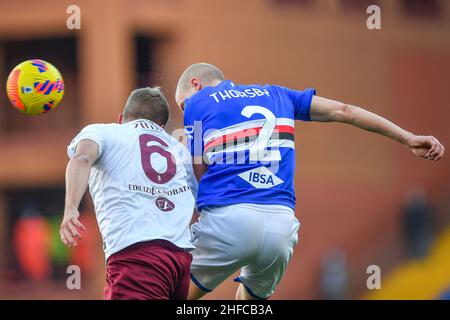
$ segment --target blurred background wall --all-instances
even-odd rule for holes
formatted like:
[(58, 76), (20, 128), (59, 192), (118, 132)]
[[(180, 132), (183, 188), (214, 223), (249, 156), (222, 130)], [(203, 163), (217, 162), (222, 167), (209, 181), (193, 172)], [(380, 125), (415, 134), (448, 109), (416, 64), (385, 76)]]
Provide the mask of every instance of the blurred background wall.
[[(0, 0), (0, 80), (4, 83), (11, 69), (24, 59), (39, 58), (52, 62), (62, 73), (66, 83), (66, 94), (61, 105), (45, 116), (26, 117), (12, 108), (7, 100), (3, 84), (0, 88), (0, 298), (63, 299), (101, 299), (105, 276), (101, 242), (89, 197), (83, 203), (83, 219), (90, 229), (80, 248), (68, 252), (59, 242), (58, 230), (64, 201), (64, 172), (67, 161), (66, 146), (82, 127), (92, 122), (115, 122), (130, 91), (135, 87), (162, 85), (173, 108), (168, 132), (182, 127), (182, 114), (176, 107), (173, 96), (178, 77), (189, 64), (202, 61), (213, 63), (222, 68), (227, 78), (243, 83), (274, 83), (299, 89), (315, 87), (319, 95), (362, 106), (397, 122), (401, 126), (418, 134), (434, 134), (446, 147), (450, 141), (450, 2), (442, 0), (359, 1), (355, 0), (95, 0), (61, 1)], [(404, 147), (386, 139), (339, 124), (298, 123), (296, 130), (297, 168), (295, 180), (298, 200), (296, 214), (301, 222), (299, 242), (286, 275), (273, 299), (356, 298), (410, 298), (429, 299), (443, 297), (450, 286), (450, 165), (448, 157), (437, 163), (417, 159)], [(82, 290), (66, 289), (66, 267), (71, 264), (82, 266)], [(380, 266), (382, 274), (382, 289), (371, 291), (366, 288), (367, 268), (370, 264)], [(381, 30), (368, 30), (366, 7), (375, 3), (381, 7)], [(66, 26), (67, 6), (77, 4), (81, 10), (81, 30), (69, 30)], [(230, 279), (207, 298), (234, 298), (235, 284)]]

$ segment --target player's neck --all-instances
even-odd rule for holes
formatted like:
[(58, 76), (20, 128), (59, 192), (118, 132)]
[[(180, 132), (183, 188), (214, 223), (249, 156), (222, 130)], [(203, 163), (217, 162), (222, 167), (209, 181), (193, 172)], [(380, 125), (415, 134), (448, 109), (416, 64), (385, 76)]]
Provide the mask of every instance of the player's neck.
[(209, 86), (214, 87), (220, 84), (222, 81), (217, 79), (218, 80), (214, 80), (209, 83), (205, 85), (205, 87)]

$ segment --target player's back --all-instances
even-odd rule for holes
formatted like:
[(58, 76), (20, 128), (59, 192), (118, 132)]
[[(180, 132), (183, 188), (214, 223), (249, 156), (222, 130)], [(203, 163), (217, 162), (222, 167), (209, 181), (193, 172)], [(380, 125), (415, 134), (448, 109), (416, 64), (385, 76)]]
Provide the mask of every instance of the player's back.
[(309, 120), (309, 109), (315, 90), (295, 91), (283, 87), (270, 85), (239, 85), (227, 80), (214, 87), (206, 87), (185, 101), (185, 128), (191, 153), (195, 156), (203, 155), (209, 164), (207, 171), (200, 181), (197, 204), (200, 209), (205, 206), (226, 205), (239, 203), (278, 204), (294, 207), (295, 199), (293, 180), (295, 166), (294, 137), (294, 120)]
[(194, 205), (194, 199), (191, 188), (195, 188), (189, 176), (190, 157), (185, 148), (176, 140), (154, 123), (148, 120), (137, 120), (122, 124), (96, 124), (88, 126), (80, 132), (69, 147), (69, 155), (73, 155), (78, 142), (83, 139), (94, 140), (99, 146), (99, 158), (93, 166), (89, 180), (90, 191), (94, 202), (97, 218), (104, 242), (106, 257), (134, 243), (156, 239), (167, 240), (182, 248), (191, 248), (188, 228)]

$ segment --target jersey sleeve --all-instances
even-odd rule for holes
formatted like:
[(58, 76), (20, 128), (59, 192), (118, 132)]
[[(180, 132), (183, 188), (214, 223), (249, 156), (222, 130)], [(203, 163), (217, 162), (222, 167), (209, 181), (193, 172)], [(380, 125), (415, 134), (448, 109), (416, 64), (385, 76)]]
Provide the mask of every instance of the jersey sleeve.
[(67, 148), (67, 153), (70, 159), (75, 155), (77, 145), (80, 141), (85, 139), (93, 141), (98, 145), (99, 149), (99, 158), (102, 154), (103, 150), (105, 146), (106, 139), (105, 138), (105, 130), (104, 125), (98, 124), (93, 124), (87, 126), (81, 130), (79, 134), (74, 138)]
[(306, 89), (302, 91), (295, 90), (279, 86), (273, 86), (286, 98), (291, 101), (294, 108), (294, 119), (297, 120), (310, 121), (310, 110), (313, 96), (316, 95), (316, 90), (311, 88)]
[(184, 165), (187, 175), (187, 182), (190, 188), (195, 200), (197, 199), (198, 187), (198, 183), (194, 173), (192, 159), (192, 157), (186, 149), (185, 150)]
[(198, 187), (198, 183), (194, 173), (192, 157), (187, 148), (181, 143), (177, 142), (173, 148), (177, 150), (179, 165), (183, 166), (185, 170), (186, 174), (186, 182), (190, 189), (195, 199), (197, 198)]

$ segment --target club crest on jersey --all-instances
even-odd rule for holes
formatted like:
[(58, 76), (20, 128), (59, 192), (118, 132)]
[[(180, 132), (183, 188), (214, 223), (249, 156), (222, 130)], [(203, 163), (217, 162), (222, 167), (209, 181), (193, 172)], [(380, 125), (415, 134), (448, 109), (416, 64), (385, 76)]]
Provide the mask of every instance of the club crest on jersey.
[(279, 178), (268, 169), (264, 165), (255, 169), (250, 170), (240, 174), (239, 177), (249, 183), (256, 188), (261, 189), (266, 189), (271, 188), (285, 182)]
[(156, 199), (155, 203), (156, 205), (161, 211), (166, 212), (171, 211), (175, 208), (175, 204), (169, 200), (163, 197), (160, 197)]

